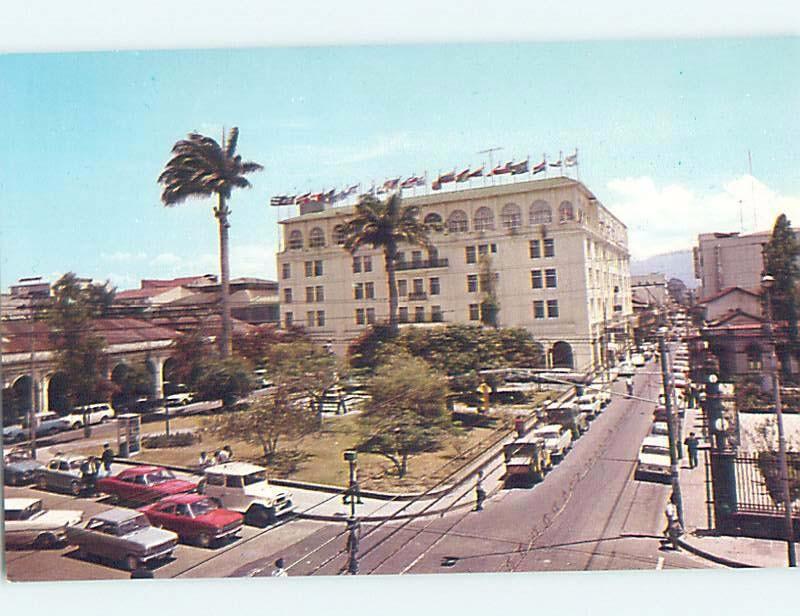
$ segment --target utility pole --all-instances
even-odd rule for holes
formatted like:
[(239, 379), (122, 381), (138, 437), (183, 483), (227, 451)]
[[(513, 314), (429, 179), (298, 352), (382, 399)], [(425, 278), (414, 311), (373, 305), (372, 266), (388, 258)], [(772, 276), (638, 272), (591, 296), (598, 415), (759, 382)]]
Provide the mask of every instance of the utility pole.
[(665, 328), (661, 328), (658, 333), (659, 352), (661, 360), (662, 382), (664, 390), (664, 395), (668, 433), (670, 460), (670, 470), (672, 490), (679, 521), (682, 529), (684, 525), (682, 499), (679, 482), (676, 431), (673, 415), (671, 377), (669, 370), (669, 361), (665, 338)]
[[(359, 567), (358, 559), (358, 555), (360, 535), (360, 523), (356, 516), (356, 501), (361, 502), (360, 495), (360, 491), (357, 482), (357, 452), (354, 450), (348, 450), (344, 452), (344, 458), (349, 464), (350, 481), (347, 496), (349, 496), (350, 514), (347, 523), (348, 534), (346, 547), (348, 552), (348, 573), (352, 575), (357, 575)], [(345, 503), (349, 502), (345, 499)]]
[(772, 320), (771, 297), (771, 289), (776, 281), (769, 275), (765, 275), (761, 282), (766, 294), (766, 309), (767, 313), (766, 330), (771, 348), (771, 375), (778, 433), (778, 462), (781, 481), (788, 563), (789, 567), (797, 567), (794, 540), (794, 534), (792, 514), (792, 500), (790, 496), (786, 450), (786, 442), (783, 421), (779, 370), (777, 352), (777, 343)]
[[(30, 405), (28, 413), (29, 446), (32, 459), (36, 459), (37, 452), (36, 431), (37, 426), (36, 403), (35, 366), (35, 300), (34, 295), (29, 288), (28, 298), (28, 302), (30, 325), (30, 386), (29, 392), (30, 398)], [(32, 283), (41, 282), (41, 277), (28, 277), (19, 279), (19, 283)]]

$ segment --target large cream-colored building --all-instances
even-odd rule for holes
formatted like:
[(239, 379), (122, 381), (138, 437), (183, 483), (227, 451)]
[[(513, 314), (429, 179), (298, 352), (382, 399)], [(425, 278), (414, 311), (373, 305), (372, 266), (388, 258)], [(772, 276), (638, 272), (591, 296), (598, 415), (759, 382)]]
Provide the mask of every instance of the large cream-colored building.
[[(630, 333), (631, 293), (626, 227), (580, 181), (559, 177), (403, 198), (404, 205), (418, 206), (421, 221), (442, 223), (442, 231), (430, 234), (431, 251), (415, 246), (402, 246), (396, 267), (399, 293), (399, 316), (401, 323), (481, 323), (481, 303), (486, 294), (482, 284), (493, 278), (499, 307), (498, 324), (503, 327), (525, 327), (544, 345), (549, 366), (589, 370), (599, 365), (604, 350), (620, 353)], [(329, 341), (339, 353), (370, 324), (388, 320), (388, 294), (383, 252), (366, 248), (353, 256), (342, 248), (344, 225), (353, 214), (353, 205), (311, 212), (283, 221), (283, 247), (277, 255), (282, 324), (300, 324), (322, 341)]]

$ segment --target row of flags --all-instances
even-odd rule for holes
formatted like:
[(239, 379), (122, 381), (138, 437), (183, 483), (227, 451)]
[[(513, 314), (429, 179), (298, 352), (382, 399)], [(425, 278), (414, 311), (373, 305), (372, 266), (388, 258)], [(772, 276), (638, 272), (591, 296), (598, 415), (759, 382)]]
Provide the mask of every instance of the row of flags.
[[(500, 163), (486, 172), (485, 164), (475, 169), (468, 167), (460, 171), (455, 170), (441, 174), (431, 183), (431, 190), (440, 190), (443, 184), (452, 183), (462, 183), (479, 177), (512, 176), (526, 174), (536, 175), (545, 172), (548, 167), (557, 168), (578, 167), (578, 153), (577, 148), (573, 154), (565, 157), (560, 153), (557, 161), (549, 163), (545, 153), (540, 163), (530, 166), (530, 156), (522, 161)], [(296, 195), (277, 195), (270, 199), (270, 206), (302, 205), (312, 203), (334, 204), (360, 192), (360, 184), (354, 184), (340, 191), (334, 190)], [(400, 176), (387, 180), (380, 186), (373, 185), (362, 194), (379, 195), (402, 189), (409, 189), (425, 186), (427, 182), (427, 173), (421, 176), (412, 175), (404, 179)]]

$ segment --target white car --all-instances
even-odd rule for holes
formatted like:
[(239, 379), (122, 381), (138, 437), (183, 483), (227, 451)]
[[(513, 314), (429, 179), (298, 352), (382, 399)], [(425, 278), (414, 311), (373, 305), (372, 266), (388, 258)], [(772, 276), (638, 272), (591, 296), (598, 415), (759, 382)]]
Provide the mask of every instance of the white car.
[(71, 413), (60, 418), (66, 421), (71, 429), (78, 429), (83, 427), (85, 421), (88, 421), (89, 425), (102, 424), (114, 418), (116, 413), (109, 403), (96, 403), (90, 405), (75, 407)]
[(227, 462), (204, 469), (205, 480), (201, 485), (205, 494), (217, 500), (222, 507), (245, 514), (247, 521), (259, 526), (265, 526), (273, 521), (279, 516), (290, 513), (293, 509), (292, 496), (291, 492), (282, 488), (271, 486), (267, 480), (265, 468), (244, 462)]
[(626, 377), (635, 375), (635, 369), (632, 363), (625, 362), (619, 365), (618, 372), (619, 376)]
[(578, 407), (580, 412), (585, 412), (590, 417), (595, 417), (601, 412), (601, 402), (599, 397), (594, 395), (585, 393), (585, 394), (579, 397), (575, 401), (575, 403)]
[(654, 478), (660, 480), (669, 479), (671, 470), (670, 463), (671, 465), (668, 436), (659, 435), (657, 436), (649, 436), (645, 438), (640, 449), (635, 474), (635, 479), (641, 479)]
[(572, 436), (571, 431), (558, 424), (550, 424), (538, 428), (533, 431), (533, 436), (544, 439), (545, 447), (550, 451), (551, 457), (563, 458), (572, 443)]
[(189, 392), (182, 393), (177, 393), (169, 395), (165, 399), (165, 404), (167, 407), (186, 406), (194, 401), (194, 394)]
[(631, 364), (635, 367), (641, 367), (645, 366), (646, 362), (644, 354), (633, 354), (631, 357)]
[(591, 385), (586, 390), (600, 401), (601, 407), (605, 407), (611, 402), (612, 398), (611, 389), (612, 385), (611, 381), (607, 381), (601, 377), (594, 380)]
[(657, 421), (652, 424), (650, 432), (650, 436), (668, 436), (669, 432), (667, 422), (663, 421)]
[(5, 536), (5, 542), (7, 546), (27, 546), (31, 545), (36, 548), (50, 548), (65, 540), (67, 527), (76, 525), (81, 522), (82, 515), (81, 511), (67, 510), (47, 510), (43, 509), (41, 500), (32, 498), (6, 498), (4, 502)]

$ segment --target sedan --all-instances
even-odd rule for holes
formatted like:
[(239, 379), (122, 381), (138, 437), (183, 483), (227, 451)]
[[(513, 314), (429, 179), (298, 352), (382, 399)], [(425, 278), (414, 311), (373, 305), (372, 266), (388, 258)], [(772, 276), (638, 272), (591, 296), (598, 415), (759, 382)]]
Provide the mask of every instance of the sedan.
[(35, 482), (38, 473), (44, 468), (42, 464), (31, 458), (22, 458), (18, 459), (11, 459), (4, 464), (4, 481), (7, 485), (16, 486), (28, 485)]
[(167, 496), (196, 491), (198, 487), (198, 483), (177, 478), (170, 470), (155, 466), (138, 466), (125, 469), (114, 476), (101, 479), (97, 482), (97, 489), (101, 492), (111, 495), (113, 501), (125, 501), (137, 504), (141, 504), (154, 501)]
[(244, 516), (237, 512), (221, 508), (213, 499), (199, 494), (183, 494), (167, 497), (153, 504), (140, 509), (148, 518), (152, 525), (165, 528), (178, 534), (181, 540), (193, 543), (206, 548), (217, 542), (234, 535), (241, 529), (244, 523)]
[(7, 546), (26, 546), (31, 545), (35, 548), (51, 548), (66, 538), (66, 529), (70, 526), (76, 525), (80, 523), (82, 515), (81, 511), (63, 510), (49, 510), (43, 509), (41, 500), (30, 498), (6, 498), (4, 502), (5, 536), (5, 542)]

